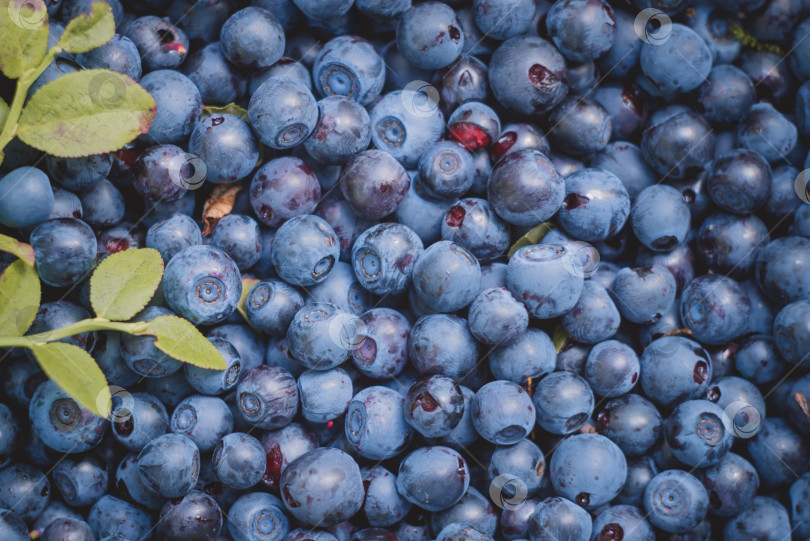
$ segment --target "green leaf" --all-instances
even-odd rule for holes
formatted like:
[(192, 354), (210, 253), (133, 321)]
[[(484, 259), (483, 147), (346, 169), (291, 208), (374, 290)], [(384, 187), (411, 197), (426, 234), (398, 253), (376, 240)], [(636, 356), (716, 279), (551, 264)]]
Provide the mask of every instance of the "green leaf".
[(552, 338), (553, 344), (557, 353), (559, 353), (567, 340), (569, 336), (568, 332), (565, 329), (561, 324), (557, 324), (554, 328)]
[(30, 266), (33, 267), (35, 263), (34, 251), (32, 246), (28, 244), (20, 242), (13, 238), (5, 235), (0, 234), (0, 251), (10, 253), (16, 256)]
[(30, 348), (40, 366), (48, 377), (83, 406), (87, 408), (97, 415), (108, 418), (111, 408), (111, 396), (107, 380), (93, 358), (83, 349), (75, 345), (59, 342), (32, 344)]
[(247, 315), (245, 307), (247, 297), (254, 285), (260, 281), (258, 279), (250, 277), (242, 277), (242, 289), (240, 299), (237, 306), (237, 310), (242, 316), (246, 322), (250, 325)]
[(554, 228), (553, 224), (550, 222), (543, 222), (533, 228), (515, 242), (509, 250), (506, 257), (511, 258), (513, 254), (521, 248), (540, 243), (545, 235)]
[(79, 157), (115, 151), (142, 134), (147, 133), (156, 112), (156, 103), (149, 93), (128, 76), (109, 70), (92, 69), (70, 73), (48, 83), (35, 92), (26, 105), (19, 120), (17, 135), (24, 143), (57, 157)]
[(151, 320), (143, 334), (151, 335), (157, 338), (154, 344), (159, 350), (177, 360), (206, 369), (223, 370), (227, 368), (227, 364), (215, 346), (199, 332), (189, 321), (177, 316), (160, 316)]
[(98, 317), (114, 321), (128, 321), (145, 307), (152, 297), (160, 284), (164, 267), (162, 258), (159, 252), (150, 248), (122, 250), (105, 258), (96, 269), (90, 279), (90, 299), (92, 307)]
[[(0, 97), (0, 131), (4, 125), (8, 115), (9, 111), (9, 107), (7, 103)], [(2, 163), (2, 160), (0, 160), (0, 163)]]
[(0, 337), (23, 336), (32, 323), (40, 305), (41, 286), (37, 271), (22, 260), (16, 260), (6, 268), (0, 277)]
[(37, 68), (47, 53), (48, 23), (47, 9), (44, 0), (0, 0), (0, 69), (9, 79), (20, 79), (27, 71)]
[(115, 31), (115, 22), (110, 5), (105, 2), (96, 2), (92, 4), (91, 14), (83, 14), (73, 19), (67, 24), (59, 42), (59, 46), (66, 51), (74, 54), (83, 53), (104, 45), (113, 38)]

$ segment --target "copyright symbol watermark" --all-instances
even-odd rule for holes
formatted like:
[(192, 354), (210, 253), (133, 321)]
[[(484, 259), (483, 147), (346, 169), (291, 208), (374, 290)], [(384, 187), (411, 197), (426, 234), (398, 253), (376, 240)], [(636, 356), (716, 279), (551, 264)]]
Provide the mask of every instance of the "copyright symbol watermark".
[(737, 400), (730, 403), (723, 411), (722, 420), (725, 428), (736, 437), (746, 439), (753, 437), (759, 432), (762, 422), (762, 415), (754, 406), (741, 400)]
[(342, 312), (335, 315), (329, 325), (329, 331), (330, 337), (334, 343), (343, 348), (350, 351), (357, 350), (361, 345), (367, 334), (367, 327), (364, 321), (357, 316), (346, 312)]
[(570, 274), (577, 277), (590, 278), (598, 269), (600, 262), (600, 255), (597, 249), (588, 243), (583, 241), (574, 241), (566, 245), (566, 254), (563, 263)]
[(653, 8), (646, 8), (639, 12), (634, 21), (634, 30), (639, 39), (646, 43), (653, 45), (660, 45), (667, 42), (672, 32), (672, 21), (663, 11)]
[(505, 473), (497, 476), (492, 481), (489, 488), (489, 492), (490, 498), (495, 505), (502, 509), (511, 510), (517, 509), (528, 497), (528, 489), (525, 483), (519, 478), (512, 474)]
[(795, 180), (794, 185), (795, 191), (798, 197), (805, 203), (810, 203), (810, 169), (805, 169), (798, 174)]
[(408, 83), (401, 92), (400, 99), (403, 106), (411, 115), (422, 117), (431, 116), (438, 107), (440, 99), (439, 91), (429, 83), (419, 80)]
[(173, 170), (178, 171), (177, 176), (172, 176), (172, 182), (179, 187), (186, 190), (195, 190), (203, 186), (207, 176), (207, 167), (204, 161), (197, 154), (188, 153), (180, 154), (174, 159), (184, 161), (181, 165)]
[(88, 94), (94, 103), (98, 106), (108, 109), (116, 108), (122, 104), (126, 98), (127, 90), (126, 85), (120, 77), (110, 73), (100, 73), (91, 79), (88, 89)]
[(10, 0), (8, 7), (8, 12), (10, 20), (17, 26), (21, 28), (31, 30), (39, 28), (42, 26), (47, 17), (47, 9), (43, 0)]
[(105, 393), (98, 393), (96, 400), (96, 405), (99, 410), (104, 411), (109, 405), (110, 413), (108, 419), (114, 423), (121, 422), (127, 419), (133, 411), (135, 406), (134, 398), (130, 392), (119, 386), (112, 385), (108, 387), (112, 402), (108, 403)]

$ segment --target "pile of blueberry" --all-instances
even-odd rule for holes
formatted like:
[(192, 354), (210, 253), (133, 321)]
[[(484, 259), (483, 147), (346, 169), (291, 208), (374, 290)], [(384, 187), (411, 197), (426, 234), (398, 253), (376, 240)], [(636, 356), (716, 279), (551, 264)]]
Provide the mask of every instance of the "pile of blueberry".
[[(166, 262), (162, 286), (137, 321), (174, 313), (199, 326), (228, 364), (221, 372), (184, 365), (157, 350), (151, 337), (95, 331), (66, 339), (93, 354), (108, 379), (114, 397), (111, 418), (97, 417), (46, 377), (28, 352), (8, 349), (0, 364), (0, 541), (375, 541), (810, 540), (810, 126), (810, 3), (806, 0), (555, 0), (446, 0), (131, 0), (107, 0), (116, 16), (115, 39), (86, 55), (59, 55), (34, 86), (81, 69), (106, 68), (129, 74), (155, 98), (158, 112), (148, 132), (116, 153), (74, 158), (43, 157), (17, 140), (5, 151), (0, 188), (1, 231), (33, 246), (44, 299), (29, 333), (46, 332), (89, 317), (88, 277), (100, 260), (123, 249), (154, 247)], [(48, 0), (51, 38), (57, 40), (64, 22), (90, 10), (90, 0)], [(218, 222), (207, 214), (215, 197), (227, 207)]]

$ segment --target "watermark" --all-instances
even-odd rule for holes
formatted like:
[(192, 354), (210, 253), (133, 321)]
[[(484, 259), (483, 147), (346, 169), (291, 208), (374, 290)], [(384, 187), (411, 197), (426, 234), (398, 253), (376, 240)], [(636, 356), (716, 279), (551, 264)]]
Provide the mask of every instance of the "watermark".
[(401, 103), (408, 113), (414, 116), (425, 117), (431, 116), (438, 107), (440, 100), (440, 95), (438, 90), (430, 84), (424, 81), (418, 80), (409, 83), (402, 89), (400, 97)]
[(670, 38), (672, 31), (672, 22), (669, 16), (662, 11), (654, 8), (646, 8), (639, 12), (634, 21), (634, 30), (639, 39), (648, 44), (653, 45), (660, 45), (666, 43)]
[(725, 429), (730, 432), (736, 437), (743, 439), (747, 439), (753, 437), (759, 432), (762, 422), (762, 416), (758, 409), (750, 404), (741, 400), (735, 400), (728, 405), (723, 411), (722, 419)]
[(570, 274), (577, 277), (590, 278), (598, 269), (600, 262), (600, 255), (598, 249), (587, 242), (577, 240), (566, 244), (566, 254), (563, 260), (563, 263)]
[(810, 203), (810, 169), (805, 169), (798, 174), (795, 180), (794, 185), (795, 191), (798, 197), (805, 203)]
[(10, 0), (8, 7), (8, 12), (10, 20), (18, 27), (28, 30), (36, 29), (41, 27), (47, 17), (47, 9), (43, 0)]
[(108, 109), (113, 109), (118, 107), (125, 101), (128, 89), (123, 79), (115, 74), (107, 72), (103, 72), (93, 77), (90, 82), (88, 88), (88, 94), (93, 102), (98, 106)]
[(111, 402), (107, 403), (106, 394), (102, 392), (97, 395), (96, 402), (97, 408), (102, 411), (109, 406), (110, 408), (109, 420), (114, 423), (122, 422), (129, 418), (135, 407), (134, 398), (129, 391), (119, 386), (111, 385), (109, 391), (111, 398)]
[(519, 478), (512, 474), (504, 473), (494, 478), (491, 483), (489, 489), (490, 498), (495, 505), (502, 509), (511, 510), (517, 509), (528, 498), (528, 489), (526, 484)]
[(365, 322), (356, 315), (346, 312), (340, 312), (333, 317), (329, 324), (329, 333), (330, 337), (335, 344), (349, 351), (357, 350), (361, 345), (367, 335), (368, 330)]
[(207, 176), (207, 167), (202, 158), (192, 153), (185, 153), (181, 155), (177, 155), (173, 160), (178, 160), (178, 166), (172, 169), (178, 173), (171, 176), (172, 182), (179, 187), (186, 190), (196, 190), (203, 186)]

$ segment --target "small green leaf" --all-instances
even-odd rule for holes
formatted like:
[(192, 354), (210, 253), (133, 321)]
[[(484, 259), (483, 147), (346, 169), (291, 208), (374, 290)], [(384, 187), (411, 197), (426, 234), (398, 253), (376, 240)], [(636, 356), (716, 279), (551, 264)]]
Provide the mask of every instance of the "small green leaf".
[[(0, 131), (4, 125), (8, 115), (9, 111), (9, 107), (7, 103), (0, 97)], [(0, 158), (0, 164), (2, 161)]]
[(92, 357), (83, 349), (75, 345), (58, 342), (33, 344), (30, 348), (40, 366), (48, 377), (83, 406), (87, 408), (97, 415), (104, 417), (109, 416), (112, 401), (108, 383), (105, 376)]
[(33, 147), (58, 157), (79, 157), (116, 151), (143, 133), (147, 133), (156, 112), (156, 103), (149, 93), (128, 76), (111, 70), (91, 69), (67, 74), (48, 83), (35, 92), (26, 105), (20, 118), (17, 134), (22, 141)]
[(19, 79), (28, 71), (37, 68), (47, 53), (48, 21), (47, 9), (44, 0), (0, 0), (0, 69), (8, 78)]
[(5, 235), (0, 234), (0, 251), (10, 253), (16, 256), (30, 266), (34, 268), (35, 260), (33, 247), (28, 244), (20, 242), (13, 238)]
[(241, 294), (240, 299), (237, 306), (237, 310), (242, 316), (246, 322), (250, 325), (247, 315), (245, 307), (247, 297), (254, 285), (260, 281), (258, 279), (250, 277), (242, 277), (242, 290)]
[(177, 360), (206, 369), (223, 370), (227, 368), (227, 364), (215, 346), (199, 332), (189, 321), (177, 316), (160, 316), (151, 320), (143, 334), (154, 336), (158, 339), (153, 343), (159, 350)]
[(163, 261), (159, 251), (149, 248), (120, 251), (105, 258), (96, 269), (90, 279), (90, 298), (91, 304), (98, 317), (114, 321), (128, 321), (145, 307), (159, 286), (163, 273)]
[(105, 2), (96, 2), (91, 5), (91, 14), (82, 14), (68, 22), (59, 41), (59, 46), (66, 51), (74, 54), (83, 53), (104, 45), (113, 38), (115, 31), (115, 22), (110, 5)]
[(6, 268), (0, 277), (0, 337), (23, 336), (32, 323), (39, 308), (41, 293), (41, 286), (37, 271), (22, 260), (16, 260)]
[(213, 105), (207, 106), (203, 106), (201, 117), (202, 118), (215, 114), (228, 114), (236, 116), (249, 123), (248, 111), (233, 102), (224, 106), (217, 106)]
[(507, 258), (511, 258), (513, 254), (521, 248), (540, 243), (545, 235), (554, 228), (553, 224), (550, 222), (543, 222), (533, 228), (515, 242), (509, 250), (507, 254)]
[(554, 328), (552, 338), (553, 344), (557, 353), (559, 353), (567, 340), (569, 335), (565, 328), (561, 324), (557, 324)]

